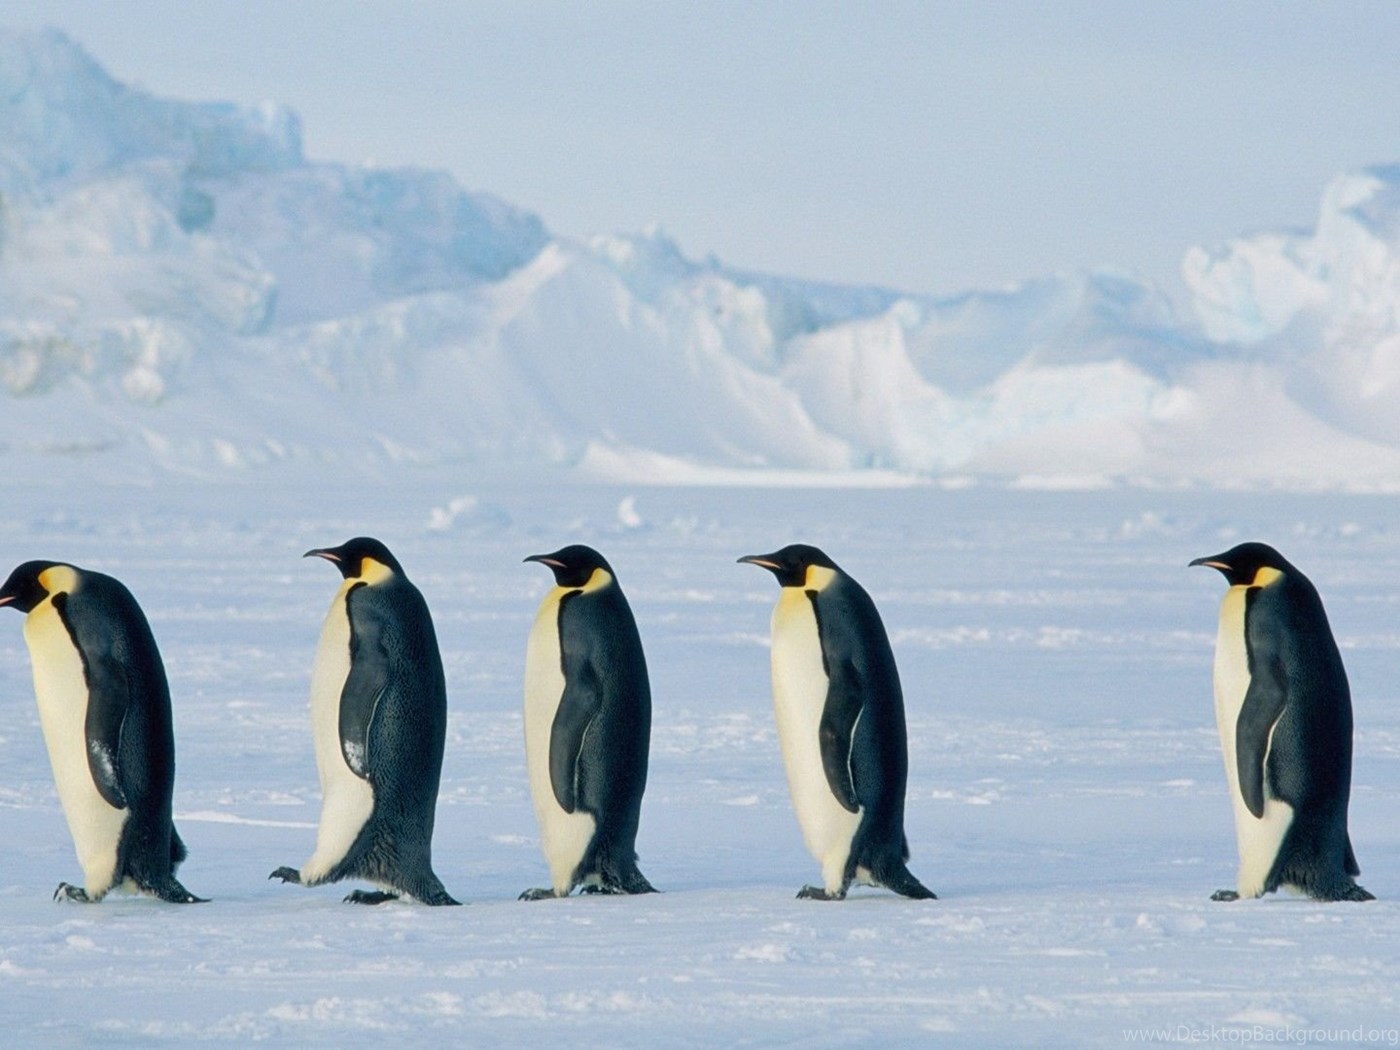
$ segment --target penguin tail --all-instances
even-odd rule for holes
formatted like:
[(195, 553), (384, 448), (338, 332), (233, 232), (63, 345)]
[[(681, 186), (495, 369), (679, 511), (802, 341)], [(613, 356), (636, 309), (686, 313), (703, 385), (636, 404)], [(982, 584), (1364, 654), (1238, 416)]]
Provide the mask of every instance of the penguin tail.
[[(1295, 821), (1281, 845), (1273, 866), (1264, 885), (1264, 892), (1272, 892), (1282, 887), (1292, 887), (1313, 900), (1324, 901), (1368, 901), (1376, 898), (1354, 881), (1360, 870), (1348, 834), (1343, 830), (1341, 841), (1318, 834), (1314, 826)], [(1339, 857), (1337, 845), (1342, 845)]]
[(871, 873), (878, 884), (908, 898), (924, 900), (937, 899), (936, 894), (925, 886), (910, 872), (904, 859), (888, 854), (875, 860), (870, 866)]
[(207, 902), (207, 898), (199, 898), (186, 889), (181, 883), (173, 877), (153, 882), (141, 888), (163, 901), (182, 904)]
[(638, 868), (636, 851), (630, 848), (614, 849), (604, 851), (597, 861), (597, 868), (605, 888), (608, 892), (620, 892), (626, 894), (642, 894), (658, 892)]
[(625, 867), (618, 873), (617, 883), (626, 894), (643, 894), (660, 892), (653, 887), (634, 863)]
[[(1335, 858), (1330, 865), (1310, 858), (1293, 858), (1289, 864), (1277, 864), (1264, 888), (1265, 892), (1272, 892), (1284, 886), (1292, 887), (1311, 899), (1319, 901), (1364, 901), (1375, 900), (1374, 896), (1357, 884), (1350, 868), (1341, 872), (1335, 867)], [(1354, 856), (1347, 859), (1354, 864)]]
[(879, 878), (882, 884), (893, 891), (907, 898), (925, 900), (937, 900), (936, 894), (921, 883), (907, 868), (902, 865), (898, 871)]
[(898, 823), (888, 822), (862, 826), (858, 831), (847, 864), (846, 878), (848, 882), (855, 879), (858, 869), (865, 868), (873, 878), (873, 882), (903, 896), (913, 899), (937, 899), (936, 894), (923, 885), (909, 870), (907, 865), (910, 855), (907, 837)]
[(413, 885), (403, 887), (404, 891), (422, 904), (430, 906), (457, 906), (461, 903), (450, 895), (440, 881), (432, 872), (414, 881)]

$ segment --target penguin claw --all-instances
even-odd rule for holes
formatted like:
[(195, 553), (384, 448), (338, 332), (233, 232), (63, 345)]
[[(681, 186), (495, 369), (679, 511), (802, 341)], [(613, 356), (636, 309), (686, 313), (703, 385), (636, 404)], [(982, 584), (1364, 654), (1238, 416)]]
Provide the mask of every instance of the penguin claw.
[(532, 888), (524, 891), (519, 895), (518, 900), (523, 901), (535, 901), (554, 898), (556, 895), (552, 889), (546, 888)]
[(806, 885), (796, 894), (796, 899), (804, 899), (824, 901), (840, 901), (845, 899), (846, 893), (845, 889), (834, 892), (829, 892), (821, 887)]
[(53, 896), (54, 901), (67, 900), (82, 903), (95, 903), (82, 887), (74, 886), (66, 882), (61, 882), (56, 889)]
[(283, 883), (301, 884), (301, 877), (299, 871), (290, 867), (282, 866), (273, 871), (268, 877), (269, 880), (276, 879), (281, 879)]
[(1210, 900), (1218, 902), (1234, 902), (1240, 899), (1238, 892), (1234, 890), (1221, 889), (1212, 894)]

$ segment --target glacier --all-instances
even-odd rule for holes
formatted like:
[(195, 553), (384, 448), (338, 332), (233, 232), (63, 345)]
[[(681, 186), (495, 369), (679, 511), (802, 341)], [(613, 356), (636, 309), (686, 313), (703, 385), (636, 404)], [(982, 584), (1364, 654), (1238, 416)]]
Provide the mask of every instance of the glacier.
[(69, 461), (134, 479), (329, 468), (384, 472), (445, 463), (483, 474), (537, 468), (622, 481), (695, 481), (757, 471), (1099, 485), (1126, 483), (1393, 490), (1400, 478), (1400, 166), (1345, 173), (1324, 190), (1313, 230), (1261, 233), (1184, 254), (1185, 305), (1115, 269), (1032, 277), (1013, 286), (942, 297), (790, 279), (690, 258), (660, 228), (580, 238), (554, 236), (540, 217), (432, 171), (308, 160), (297, 115), (283, 106), (168, 101), (119, 82), (61, 32), (0, 32), (0, 455), (35, 475), (63, 474)]

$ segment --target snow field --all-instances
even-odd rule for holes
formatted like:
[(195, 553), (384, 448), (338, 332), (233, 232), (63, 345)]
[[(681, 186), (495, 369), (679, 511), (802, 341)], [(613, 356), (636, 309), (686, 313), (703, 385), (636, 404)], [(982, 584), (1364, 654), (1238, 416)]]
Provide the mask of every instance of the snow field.
[[(459, 486), (437, 471), (395, 484), (211, 485), (24, 489), (0, 529), (9, 558), (58, 557), (120, 576), (146, 608), (170, 672), (177, 727), (176, 821), (191, 849), (181, 880), (212, 903), (182, 909), (116, 895), (95, 908), (51, 904), (48, 894), (76, 868), (40, 738), (18, 615), (0, 619), (0, 692), (11, 714), (0, 731), (0, 997), (17, 1045), (265, 1040), (276, 1046), (359, 1042), (665, 1045), (1117, 1046), (1136, 1028), (1394, 1025), (1400, 981), (1400, 834), (1392, 817), (1400, 792), (1394, 667), (1400, 645), (1400, 538), (1391, 497), (1236, 496), (1192, 491), (1014, 492), (987, 487), (884, 490), (612, 488), (550, 480)], [(1221, 583), (1185, 562), (1249, 536), (1271, 540), (1318, 583), (1352, 675), (1357, 729), (1351, 831), (1374, 905), (1324, 905), (1278, 896), (1230, 907), (1206, 899), (1234, 879), (1233, 833), (1210, 701), (1210, 656)], [(451, 708), (434, 865), (464, 909), (341, 905), (350, 884), (307, 890), (267, 882), (267, 872), (310, 854), (319, 807), (307, 702), (312, 653), (336, 575), (300, 552), (363, 532), (385, 539), (429, 600), (443, 648)], [(871, 591), (890, 631), (905, 687), (912, 750), (907, 823), (915, 871), (942, 899), (918, 904), (866, 889), (835, 905), (792, 899), (814, 875), (786, 794), (768, 691), (766, 636), (776, 585), (735, 557), (800, 539), (819, 544)], [(545, 877), (526, 785), (519, 696), (525, 636), (549, 575), (519, 559), (576, 540), (594, 544), (613, 562), (638, 618), (654, 684), (652, 766), (638, 843), (643, 869), (662, 895), (518, 903), (515, 894)]]

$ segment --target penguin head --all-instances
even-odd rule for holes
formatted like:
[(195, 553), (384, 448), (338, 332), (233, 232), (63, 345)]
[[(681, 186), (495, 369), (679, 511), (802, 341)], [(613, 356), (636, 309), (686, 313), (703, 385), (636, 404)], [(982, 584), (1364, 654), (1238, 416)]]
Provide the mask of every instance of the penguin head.
[(581, 544), (573, 544), (549, 554), (532, 555), (525, 558), (524, 562), (537, 562), (551, 569), (554, 574), (557, 585), (561, 587), (579, 588), (587, 584), (596, 570), (602, 570), (610, 576), (616, 576), (604, 556), (592, 548)]
[(28, 561), (16, 567), (0, 589), (0, 606), (7, 606), (28, 614), (52, 592), (41, 578), (47, 571), (61, 565), (55, 561)]
[(740, 557), (737, 562), (753, 564), (772, 571), (782, 587), (803, 587), (807, 585), (808, 569), (815, 566), (839, 573), (839, 567), (819, 548), (801, 543), (789, 545), (773, 553)]
[(1194, 559), (1188, 566), (1203, 566), (1216, 569), (1222, 573), (1231, 586), (1251, 586), (1261, 583), (1260, 574), (1266, 570), (1272, 573), (1288, 573), (1294, 568), (1275, 548), (1259, 542), (1247, 542), (1238, 545), (1220, 554)]
[(314, 549), (307, 551), (303, 557), (321, 557), (335, 564), (345, 579), (353, 579), (365, 576), (371, 567), (370, 563), (376, 563), (393, 573), (402, 574), (402, 569), (396, 558), (381, 541), (370, 537), (356, 537), (337, 547)]

